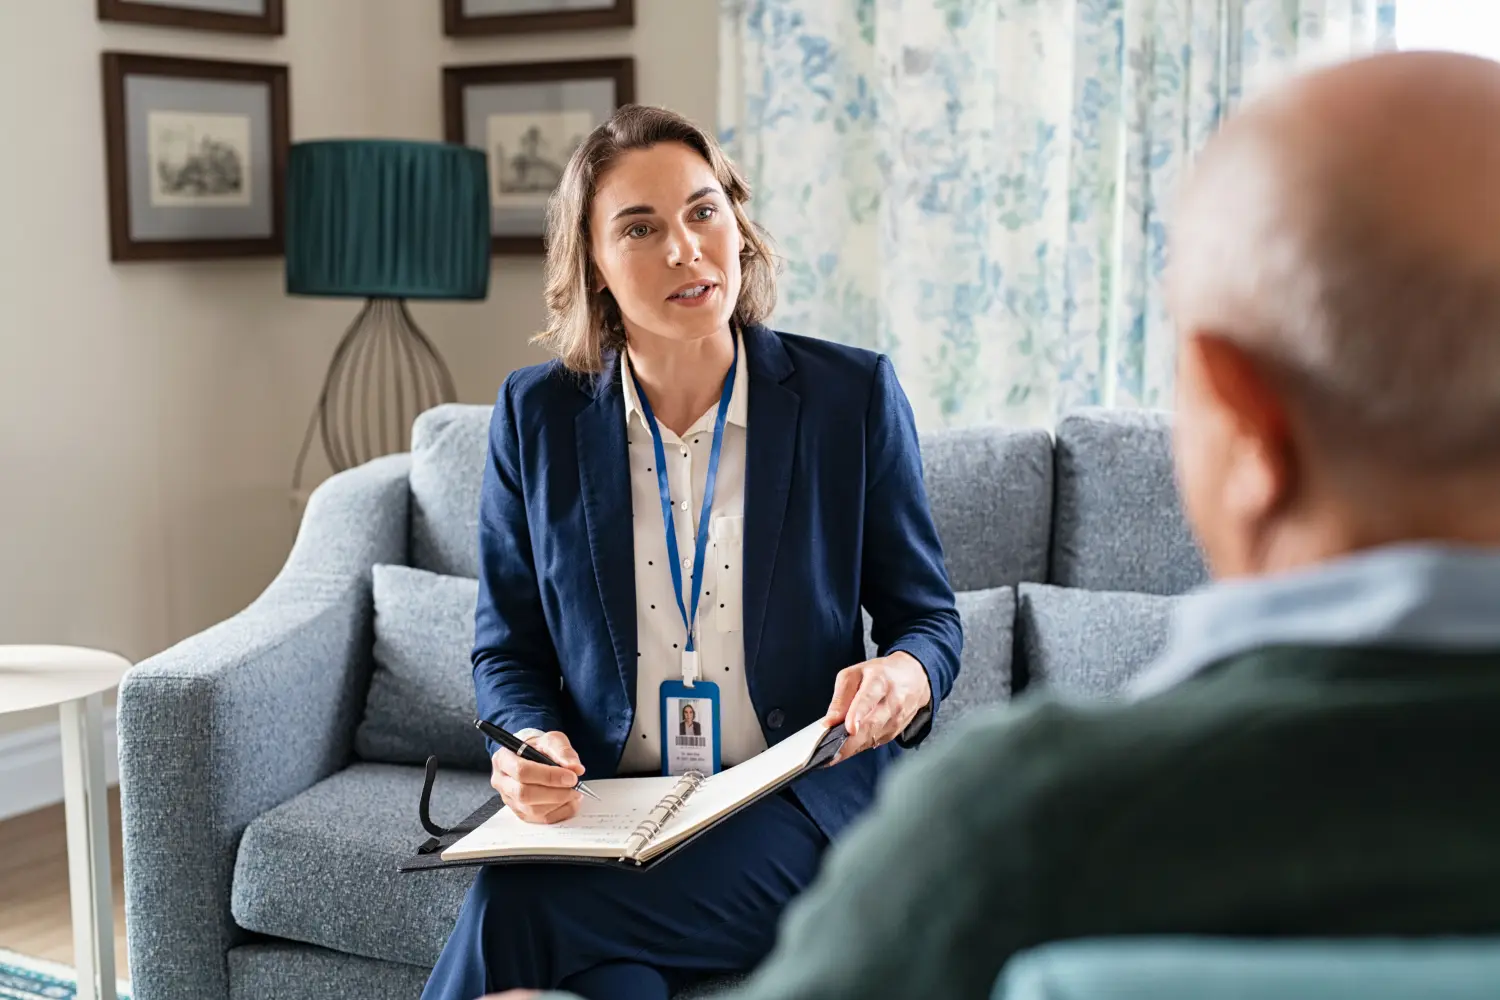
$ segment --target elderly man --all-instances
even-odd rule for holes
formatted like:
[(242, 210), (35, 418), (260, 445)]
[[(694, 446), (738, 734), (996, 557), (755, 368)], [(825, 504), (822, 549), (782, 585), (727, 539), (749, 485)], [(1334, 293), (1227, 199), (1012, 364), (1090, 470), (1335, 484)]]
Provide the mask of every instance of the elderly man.
[(1185, 600), (1167, 653), (1124, 703), (1072, 708), (1040, 698), (985, 717), (893, 774), (872, 814), (832, 852), (817, 883), (787, 914), (776, 952), (740, 996), (744, 1000), (904, 997), (985, 998), (1007, 958), (1045, 940), (1121, 934), (1340, 935), (1496, 932), (1500, 923), (1500, 461), (1500, 64), (1452, 55), (1407, 53), (1361, 60), (1304, 77), (1241, 113), (1209, 144), (1178, 206), (1169, 297), (1180, 333), (1177, 462), (1186, 509), (1218, 583)]

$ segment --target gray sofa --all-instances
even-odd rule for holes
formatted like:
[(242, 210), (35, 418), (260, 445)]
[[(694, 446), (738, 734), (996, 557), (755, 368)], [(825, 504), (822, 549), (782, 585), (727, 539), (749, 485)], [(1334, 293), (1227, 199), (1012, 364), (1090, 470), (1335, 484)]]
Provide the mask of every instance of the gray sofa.
[[(428, 411), (416, 422), (411, 453), (383, 458), (329, 479), (311, 497), (297, 541), (281, 573), (250, 608), (133, 668), (121, 686), (118, 716), (130, 957), (137, 1000), (415, 998), (456, 917), (472, 871), (398, 874), (394, 863), (426, 837), (416, 818), (424, 757), (431, 751), (445, 763), (431, 806), (437, 822), (454, 822), (489, 797), (483, 746), (469, 727), (474, 705), (467, 658), (475, 590), (477, 503), (489, 408), (454, 405)], [(1098, 411), (1070, 415), (1055, 431), (974, 429), (928, 434), (923, 440), (927, 484), (967, 632), (961, 676), (938, 721), (935, 742), (956, 717), (1029, 687), (1049, 687), (1085, 697), (1108, 696), (1158, 650), (1172, 597), (1203, 580), (1203, 566), (1180, 517), (1162, 416)]]

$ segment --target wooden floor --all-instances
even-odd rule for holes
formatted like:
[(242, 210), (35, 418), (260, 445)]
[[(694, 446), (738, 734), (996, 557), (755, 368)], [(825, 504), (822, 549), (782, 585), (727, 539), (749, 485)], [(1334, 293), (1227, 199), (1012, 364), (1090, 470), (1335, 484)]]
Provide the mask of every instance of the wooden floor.
[[(0, 822), (0, 948), (64, 964), (74, 966), (69, 894), (64, 813), (60, 804)], [(116, 967), (116, 978), (128, 979), (123, 902), (119, 795), (117, 786), (109, 790)]]

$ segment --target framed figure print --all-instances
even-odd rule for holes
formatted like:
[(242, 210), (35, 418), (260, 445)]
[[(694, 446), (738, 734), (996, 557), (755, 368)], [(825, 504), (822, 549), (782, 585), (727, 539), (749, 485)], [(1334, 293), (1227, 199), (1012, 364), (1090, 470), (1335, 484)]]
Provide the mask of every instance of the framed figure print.
[(284, 30), (284, 0), (98, 0), (98, 16), (100, 20), (139, 23), (190, 29), (280, 36)]
[(632, 26), (634, 22), (634, 0), (441, 0), (444, 4), (444, 31), (449, 36), (469, 36), (576, 30)]
[(499, 254), (539, 254), (544, 252), (543, 234), (545, 207), (569, 157), (586, 135), (620, 106), (634, 101), (634, 62), (628, 58), (583, 61), (450, 67), (444, 70), (445, 139), (486, 151), (490, 192), (492, 252)]
[(214, 61), (107, 52), (103, 57), (105, 139), (112, 261), (275, 255), (283, 250), (284, 174), (289, 144), (288, 71), (285, 65)]

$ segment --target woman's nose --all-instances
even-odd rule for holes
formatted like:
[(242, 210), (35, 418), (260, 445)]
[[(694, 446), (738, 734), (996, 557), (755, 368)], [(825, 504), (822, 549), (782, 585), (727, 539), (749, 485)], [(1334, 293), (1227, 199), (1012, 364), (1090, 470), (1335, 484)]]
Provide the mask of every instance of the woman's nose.
[(669, 261), (673, 266), (677, 266), (693, 263), (700, 259), (701, 255), (699, 244), (694, 234), (688, 230), (683, 230), (675, 233), (670, 243), (669, 254)]

